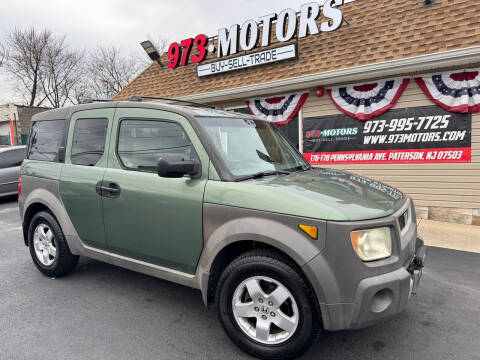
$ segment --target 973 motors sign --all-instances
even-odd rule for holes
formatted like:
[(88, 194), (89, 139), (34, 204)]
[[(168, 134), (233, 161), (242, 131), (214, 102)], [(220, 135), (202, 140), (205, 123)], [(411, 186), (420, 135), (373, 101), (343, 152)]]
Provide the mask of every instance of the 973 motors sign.
[(424, 163), (447, 162), (471, 162), (471, 114), (452, 113), (435, 106), (389, 110), (380, 117), (364, 122), (352, 118), (346, 115), (338, 115), (304, 119), (304, 156), (312, 164), (388, 163)]
[[(258, 21), (251, 19), (246, 21), (241, 25), (235, 24), (227, 28), (219, 29), (216, 37), (209, 38), (204, 34), (200, 34), (194, 37), (171, 43), (167, 53), (169, 61), (167, 65), (171, 70), (179, 66), (187, 66), (189, 62), (200, 63), (206, 59), (209, 53), (215, 54), (219, 60), (197, 66), (197, 75), (200, 77), (267, 64), (284, 60), (298, 58), (296, 45), (277, 46), (273, 49), (260, 49), (256, 52), (250, 53), (252, 49), (270, 46), (273, 35), (279, 43), (288, 42), (296, 37), (300, 39), (308, 36), (337, 30), (343, 24), (343, 14), (341, 10), (342, 5), (358, 0), (323, 0), (302, 5), (299, 13), (290, 8), (284, 10), (278, 13), (273, 13), (259, 17)], [(238, 53), (249, 52), (236, 57), (229, 57)], [(323, 18), (317, 22), (321, 15)], [(228, 59), (222, 59), (228, 56)]]

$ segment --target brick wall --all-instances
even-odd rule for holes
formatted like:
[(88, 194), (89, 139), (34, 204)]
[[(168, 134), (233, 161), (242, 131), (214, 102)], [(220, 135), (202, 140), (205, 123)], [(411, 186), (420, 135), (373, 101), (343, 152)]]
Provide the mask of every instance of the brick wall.
[(38, 107), (24, 106), (12, 104), (6, 104), (4, 105), (0, 105), (0, 134), (3, 140), (1, 145), (5, 145), (4, 143), (5, 137), (10, 135), (10, 120), (16, 120), (17, 131), (17, 144), (21, 144), (22, 135), (28, 135), (30, 131), (31, 124), (31, 120), (32, 116), (40, 112), (44, 111), (49, 110), (48, 108)]
[(36, 114), (50, 109), (46, 108), (39, 107), (21, 106), (17, 106), (17, 113), (18, 119), (17, 128), (18, 134), (29, 134), (31, 125), (31, 118)]

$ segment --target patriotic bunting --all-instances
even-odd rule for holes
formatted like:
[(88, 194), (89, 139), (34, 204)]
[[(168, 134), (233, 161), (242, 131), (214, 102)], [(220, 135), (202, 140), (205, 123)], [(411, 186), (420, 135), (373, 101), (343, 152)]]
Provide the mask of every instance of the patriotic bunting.
[(414, 79), (424, 92), (434, 103), (451, 112), (466, 113), (471, 113), (480, 112), (480, 69), (472, 69), (474, 70), (455, 71), (426, 75)]
[(407, 86), (410, 80), (409, 78), (397, 78), (393, 79), (379, 81), (375, 83), (365, 84), (358, 84), (334, 87), (327, 90), (328, 94), (336, 107), (341, 111), (350, 116), (356, 119), (365, 121), (382, 114), (395, 105)]
[(297, 114), (305, 102), (308, 96), (308, 92), (302, 93), (295, 93), (282, 95), (278, 95), (274, 97), (250, 99), (246, 101), (246, 104), (249, 108), (252, 114), (262, 119), (267, 120), (277, 125), (283, 125), (289, 123)]

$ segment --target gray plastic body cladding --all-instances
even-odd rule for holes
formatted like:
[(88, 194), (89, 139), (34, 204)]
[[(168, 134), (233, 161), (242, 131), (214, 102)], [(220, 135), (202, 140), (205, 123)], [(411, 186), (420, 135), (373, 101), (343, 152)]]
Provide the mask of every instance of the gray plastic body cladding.
[(59, 181), (55, 179), (50, 179), (27, 175), (23, 174), (22, 177), (22, 192), (18, 200), (20, 214), (23, 224), (26, 211), (33, 204), (41, 204), (48, 208), (53, 214), (59, 223), (69, 245), (71, 252), (76, 255), (80, 254), (80, 250), (74, 241), (68, 241), (73, 237), (77, 237), (76, 232), (62, 202), (59, 191)]
[[(292, 258), (300, 266), (306, 264), (324, 249), (326, 241), (326, 221), (241, 208), (208, 203), (203, 205), (204, 213), (204, 246), (197, 270), (197, 274), (208, 274), (215, 258), (221, 250), (230, 244), (240, 241), (247, 240), (268, 244), (282, 251)], [(299, 229), (298, 224), (316, 225), (318, 229), (318, 239), (314, 240)], [(208, 276), (200, 276), (202, 282), (201, 288), (206, 289)]]
[[(384, 218), (365, 221), (347, 222), (327, 222), (327, 240), (325, 250), (309, 262), (303, 268), (315, 289), (322, 312), (324, 327), (329, 330), (337, 330), (363, 327), (395, 314), (403, 310), (406, 306), (410, 290), (410, 275), (406, 269), (414, 256), (417, 233), (417, 227), (412, 203), (410, 198), (403, 207), (397, 213)], [(350, 241), (350, 232), (356, 230), (387, 226), (391, 228), (392, 242), (392, 256), (386, 259), (369, 262), (362, 262), (354, 251)], [(392, 304), (383, 312), (375, 313), (370, 310), (371, 298), (378, 290), (389, 289), (393, 294)], [(405, 226), (401, 231), (398, 219), (405, 211), (409, 211), (409, 218)]]

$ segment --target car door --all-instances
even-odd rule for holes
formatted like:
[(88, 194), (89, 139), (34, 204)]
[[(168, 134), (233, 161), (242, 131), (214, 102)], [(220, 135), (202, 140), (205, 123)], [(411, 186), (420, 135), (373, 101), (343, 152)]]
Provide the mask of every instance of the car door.
[(107, 251), (103, 221), (102, 204), (102, 198), (97, 191), (98, 186), (102, 181), (107, 164), (108, 152), (104, 149), (108, 149), (110, 133), (115, 109), (103, 109), (87, 110), (74, 113), (71, 118), (65, 155), (65, 162), (60, 177), (60, 191), (61, 197), (70, 218), (82, 242), (89, 246)]
[(25, 153), (26, 151), (25, 147), (15, 147), (13, 148), (7, 149), (0, 152), (0, 195), (15, 194), (17, 191), (19, 171), (20, 171), (20, 166), (25, 157)]
[[(104, 222), (108, 246), (112, 252), (120, 255), (188, 273), (194, 273), (198, 259), (203, 248), (202, 217), (203, 195), (207, 179), (209, 160), (193, 129), (187, 119), (179, 115), (165, 111), (149, 109), (124, 109), (118, 108), (115, 117), (115, 141), (111, 145), (108, 168), (105, 173), (103, 185), (115, 191), (103, 197)], [(196, 180), (189, 177), (177, 178), (163, 178), (158, 176), (156, 169), (157, 160), (164, 154), (183, 154), (186, 159), (198, 159), (202, 166), (202, 176)]]

